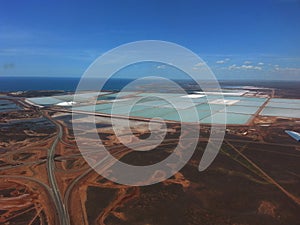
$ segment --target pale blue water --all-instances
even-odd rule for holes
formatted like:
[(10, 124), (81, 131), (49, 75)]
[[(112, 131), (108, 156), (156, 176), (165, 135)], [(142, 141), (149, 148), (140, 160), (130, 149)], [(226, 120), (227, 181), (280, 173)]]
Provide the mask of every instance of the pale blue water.
[(265, 107), (260, 114), (260, 115), (265, 116), (272, 116), (285, 117), (296, 118), (300, 118), (300, 109), (287, 109), (281, 108), (269, 107)]
[(147, 107), (142, 110), (136, 111), (130, 113), (130, 116), (141, 117), (149, 118), (158, 117), (162, 117), (163, 115), (176, 111), (172, 108), (165, 108), (151, 107)]
[(201, 105), (197, 105), (196, 107), (198, 111), (210, 111), (215, 112), (219, 111), (224, 110), (224, 106), (223, 105), (213, 104), (199, 104)]
[(260, 101), (248, 101), (242, 100), (236, 103), (235, 104), (235, 105), (246, 106), (258, 106), (258, 107), (264, 104), (264, 102)]
[(157, 100), (155, 101), (141, 102), (137, 103), (140, 105), (156, 107), (158, 106), (162, 107), (166, 107), (171, 106), (167, 101), (162, 100), (158, 101)]
[(267, 107), (285, 108), (296, 109), (300, 109), (300, 99), (285, 99), (273, 98), (268, 102)]
[(199, 120), (200, 120), (207, 117), (211, 115), (211, 112), (209, 111), (200, 111), (196, 109), (196, 112), (194, 109), (190, 108), (186, 109), (180, 110), (178, 110), (178, 112), (175, 111), (171, 113), (164, 115), (162, 118), (169, 120), (181, 121), (186, 122), (199, 122)]
[[(207, 100), (206, 97), (200, 98), (203, 102), (200, 103), (190, 102), (198, 99), (181, 98), (184, 95), (176, 94), (168, 94), (142, 93), (130, 92), (128, 93), (121, 93), (123, 98), (127, 96), (128, 98), (122, 99), (122, 101), (113, 102), (118, 94), (114, 93), (110, 94), (104, 93), (105, 95), (98, 97), (98, 100), (102, 100), (109, 101), (106, 103), (98, 104), (95, 106), (90, 105), (73, 107), (73, 110), (80, 111), (94, 112), (106, 114), (119, 115), (128, 115), (135, 117), (150, 118), (159, 117), (168, 120), (187, 122), (193, 122), (210, 123), (212, 116), (215, 120), (214, 123), (223, 123), (222, 118), (224, 106), (220, 104), (207, 104)], [(261, 105), (266, 100), (259, 99), (258, 102), (247, 99), (246, 101), (241, 97), (233, 97), (226, 99), (235, 100), (243, 99), (241, 104), (247, 104), (247, 102), (252, 106), (236, 105), (226, 106), (228, 114), (227, 113), (228, 124), (245, 124), (251, 119), (251, 115), (256, 113), (259, 108), (260, 107), (255, 105)], [(56, 104), (60, 101), (70, 101), (72, 96), (68, 95), (69, 96), (50, 97), (42, 98), (33, 98), (34, 102), (45, 104)], [(138, 96), (143, 96), (144, 98), (140, 100)], [(214, 96), (214, 99), (218, 99), (220, 96)], [(91, 94), (87, 97), (92, 97), (95, 95)], [(170, 104), (173, 102), (174, 105)]]
[(29, 101), (39, 105), (54, 105), (59, 103), (63, 101), (59, 99), (54, 97), (35, 97), (37, 98), (32, 98), (28, 99), (31, 100)]
[(278, 98), (274, 98), (269, 102), (276, 102), (285, 103), (296, 104), (300, 105), (300, 99), (288, 99)]
[[(243, 124), (247, 124), (252, 118), (252, 116), (251, 115), (232, 113), (227, 113), (226, 116), (226, 124), (239, 124), (239, 125)], [(199, 121), (201, 122), (199, 123), (210, 124), (212, 123), (212, 116), (214, 120), (213, 122), (216, 124), (223, 124), (224, 122), (223, 117), (224, 119), (224, 114), (222, 113), (217, 113), (210, 116)]]
[[(205, 97), (200, 97), (202, 98), (195, 98), (189, 99), (192, 101), (196, 104), (199, 103), (207, 103), (208, 101), (209, 100)], [(186, 102), (187, 100), (187, 98), (181, 97), (180, 97), (176, 99), (178, 102)]]
[(230, 105), (232, 106), (227, 106), (226, 108), (226, 112), (229, 113), (234, 113), (247, 114), (249, 115), (254, 114), (258, 111), (259, 107), (247, 106), (242, 106), (234, 105)]
[(266, 106), (262, 111), (260, 114), (260, 115), (265, 116), (274, 116), (285, 117), (296, 118), (300, 118), (300, 99), (288, 99), (278, 98), (274, 98), (270, 100)]
[[(223, 123), (224, 110), (224, 106), (218, 103), (218, 101), (213, 101), (214, 104), (208, 104), (208, 100), (215, 100), (222, 99), (222, 96), (215, 95), (206, 97), (194, 98), (183, 98), (187, 94), (173, 93), (150, 93), (134, 92), (112, 93), (105, 92), (100, 96), (96, 98), (104, 103), (94, 106), (89, 105), (85, 106), (79, 106), (72, 108), (75, 110), (93, 112), (94, 110), (99, 113), (118, 115), (125, 115), (130, 111), (130, 116), (148, 118), (159, 117), (168, 120), (191, 122), (211, 123), (213, 117), (215, 123), (219, 124)], [(249, 122), (253, 116), (266, 101), (267, 98), (232, 96), (225, 96), (223, 100), (233, 100), (238, 102), (227, 103), (232, 105), (226, 105), (227, 119), (227, 124), (245, 124)], [(261, 115), (291, 117), (300, 118), (300, 100), (282, 99), (273, 99), (268, 103), (268, 107), (261, 112)], [(73, 101), (72, 95), (66, 95), (64, 96), (59, 96), (40, 98), (31, 98), (32, 101), (38, 104), (47, 105), (56, 104), (63, 101)], [(96, 97), (94, 93), (90, 93), (76, 99), (85, 103), (86, 98)], [(176, 110), (172, 104), (172, 102), (177, 106)], [(118, 96), (123, 98), (115, 101)], [(132, 108), (133, 102), (135, 104)]]
[(112, 103), (108, 103), (106, 104), (100, 104), (93, 106), (95, 105), (90, 105), (77, 107), (73, 107), (73, 110), (84, 111), (91, 112), (95, 111), (96, 112), (102, 112), (102, 110), (111, 109), (112, 107)]
[(278, 102), (274, 102), (270, 101), (267, 105), (267, 107), (283, 108), (292, 109), (300, 109), (300, 102), (299, 104), (295, 103), (288, 103)]
[(247, 101), (251, 101), (263, 103), (267, 100), (266, 98), (254, 97), (242, 97), (236, 96), (238, 97), (234, 96), (225, 96), (224, 99), (233, 100)]
[[(98, 96), (98, 93), (96, 92), (88, 92), (90, 93), (85, 93), (77, 94), (75, 98), (74, 99), (74, 95), (58, 95), (47, 97), (40, 97), (28, 98), (29, 101), (39, 105), (54, 105), (63, 102), (69, 102), (71, 101), (82, 102), (80, 103), (88, 101), (86, 100)], [(101, 92), (100, 96), (101, 95), (104, 95), (110, 92)]]

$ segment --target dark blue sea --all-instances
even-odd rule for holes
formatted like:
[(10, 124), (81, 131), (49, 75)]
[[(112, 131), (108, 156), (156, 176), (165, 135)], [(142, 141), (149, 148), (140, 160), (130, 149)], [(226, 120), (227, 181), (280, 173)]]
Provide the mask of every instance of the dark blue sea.
[[(80, 78), (70, 77), (0, 77), (0, 92), (22, 91), (37, 90), (54, 90), (71, 91), (75, 91), (80, 80)], [(226, 87), (230, 86), (234, 87), (241, 86), (248, 86), (267, 87), (289, 89), (299, 89), (300, 85), (300, 81), (257, 81), (253, 80), (249, 81), (241, 80), (243, 81), (220, 81), (221, 86)], [(104, 86), (103, 90), (117, 91), (121, 89), (132, 81), (132, 79), (124, 79), (114, 78), (109, 80)], [(191, 81), (180, 80), (180, 84), (187, 84)]]
[[(80, 78), (68, 77), (12, 77), (0, 77), (0, 92), (22, 91), (37, 90), (56, 90), (71, 91), (75, 91), (80, 80)], [(112, 79), (104, 86), (105, 90), (120, 90), (125, 86), (133, 80), (130, 79)]]
[[(75, 91), (80, 80), (80, 78), (70, 77), (0, 77), (0, 92), (24, 91), (41, 90), (50, 90), (71, 91)], [(97, 84), (104, 85), (102, 90), (113, 91), (118, 91), (125, 87), (127, 84), (131, 83), (134, 79), (115, 78), (111, 78), (104, 84), (103, 84), (104, 80), (91, 78), (87, 80), (87, 86), (94, 89), (92, 90), (99, 90)], [(151, 90), (163, 91), (167, 91), (165, 86), (159, 81), (151, 80), (151, 82), (148, 80), (141, 80), (138, 84), (142, 86), (152, 83)], [(182, 84), (189, 84), (194, 83), (193, 81), (183, 80), (176, 80), (177, 83)]]

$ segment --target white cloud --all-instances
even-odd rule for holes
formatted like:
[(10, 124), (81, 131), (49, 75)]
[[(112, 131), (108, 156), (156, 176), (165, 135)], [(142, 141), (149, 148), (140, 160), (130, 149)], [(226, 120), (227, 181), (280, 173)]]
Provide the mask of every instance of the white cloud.
[(200, 62), (196, 64), (195, 63), (194, 67), (200, 67), (205, 66), (205, 63), (204, 62)]
[(277, 64), (273, 65), (273, 72), (279, 73), (280, 75), (284, 77), (285, 76), (290, 76), (288, 75), (295, 76), (300, 76), (300, 67), (283, 67), (280, 65)]
[(230, 70), (232, 70), (237, 68), (237, 65), (235, 64), (232, 65), (227, 68)]
[(195, 64), (192, 69), (195, 70), (204, 70), (208, 67), (206, 67), (206, 63), (204, 62), (200, 62), (196, 64)]
[(262, 67), (259, 66), (247, 65), (244, 64), (240, 66), (238, 66), (235, 64), (232, 65), (227, 68), (230, 70), (262, 70)]
[(262, 70), (262, 67), (258, 66), (254, 66), (254, 68), (252, 69), (258, 70)]
[(248, 64), (248, 65), (253, 63), (250, 61), (244, 61), (244, 64)]
[(250, 65), (243, 65), (242, 64), (241, 69), (253, 69), (254, 66)]
[(262, 66), (265, 64), (263, 62), (259, 62), (257, 65)]
[(223, 64), (228, 62), (229, 60), (230, 62), (230, 58), (224, 58), (226, 59), (216, 61), (216, 64)]
[(281, 75), (295, 75), (300, 76), (300, 68), (288, 67), (279, 67), (279, 65), (275, 65), (274, 68), (275, 71), (281, 73), (283, 74)]

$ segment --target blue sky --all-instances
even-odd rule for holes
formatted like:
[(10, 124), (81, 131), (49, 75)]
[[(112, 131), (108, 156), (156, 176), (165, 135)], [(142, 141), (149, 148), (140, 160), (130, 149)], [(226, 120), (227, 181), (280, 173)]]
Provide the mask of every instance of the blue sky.
[(53, 1), (28, 0), (24, 1), (14, 0), (2, 0), (0, 10), (0, 76), (81, 76), (84, 71), (98, 56), (119, 45), (138, 40), (161, 40), (173, 42), (188, 48), (199, 55), (211, 68), (219, 79), (261, 79), (300, 80), (300, 0), (271, 0), (251, 1), (239, 0), (235, 1), (215, 0), (206, 1), (196, 0), (179, 1), (157, 0), (145, 1), (141, 0), (105, 1), (98, 0), (84, 1), (67, 1), (63, 0)]

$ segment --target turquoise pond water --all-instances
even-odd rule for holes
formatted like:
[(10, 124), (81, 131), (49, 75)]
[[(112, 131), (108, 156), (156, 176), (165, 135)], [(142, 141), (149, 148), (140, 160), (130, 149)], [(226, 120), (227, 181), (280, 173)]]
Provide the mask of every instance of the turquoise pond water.
[(59, 103), (63, 101), (59, 99), (54, 97), (35, 97), (37, 98), (33, 98), (27, 99), (31, 102), (39, 105), (54, 105)]
[[(64, 102), (74, 101), (74, 95), (56, 95), (58, 96), (44, 97), (39, 97), (27, 98), (27, 100), (35, 104), (42, 105), (54, 105), (59, 103)], [(99, 94), (96, 92), (91, 92), (87, 93), (77, 94), (75, 98), (77, 102), (86, 102), (87, 99), (95, 98)], [(108, 92), (101, 92), (100, 96), (110, 93)]]
[[(187, 122), (191, 122), (210, 123), (213, 115), (214, 122), (218, 124), (224, 123), (224, 112), (223, 114), (224, 107), (221, 105), (211, 105), (212, 111), (210, 110), (210, 106), (207, 104), (203, 104), (197, 105), (194, 109), (193, 107), (180, 109), (176, 109), (171, 107), (156, 106), (150, 106), (139, 104), (137, 104), (132, 107), (129, 105), (122, 105), (118, 104), (113, 107), (113, 104), (99, 104), (101, 105), (96, 105), (95, 110), (96, 112), (100, 113), (126, 116), (129, 112), (129, 116), (147, 118), (151, 118), (158, 117), (167, 120), (180, 121)], [(232, 106), (229, 106), (230, 111), (227, 115), (227, 122), (230, 122), (230, 124), (244, 124), (248, 122), (251, 117), (251, 113), (256, 112), (257, 107), (252, 107), (236, 106), (235, 109), (236, 110), (243, 113), (230, 113), (235, 110), (233, 110)], [(73, 107), (74, 111), (86, 111), (93, 112), (94, 108), (93, 106)]]
[(268, 107), (283, 108), (296, 109), (300, 109), (300, 100), (296, 99), (271, 99), (266, 106)]
[(274, 102), (269, 102), (267, 105), (267, 107), (281, 108), (290, 109), (300, 109), (300, 104), (290, 103)]
[(259, 107), (265, 103), (261, 101), (250, 101), (240, 100), (240, 101), (234, 104), (234, 105), (247, 106), (257, 106)]
[(260, 114), (260, 115), (265, 116), (272, 116), (283, 117), (296, 118), (300, 118), (300, 109), (291, 109), (281, 108), (269, 107), (265, 107)]
[(296, 104), (300, 105), (300, 99), (288, 99), (278, 98), (274, 98), (269, 101), (271, 102), (276, 102), (285, 103)]
[(265, 116), (272, 116), (283, 117), (296, 118), (300, 118), (300, 99), (286, 99), (278, 98), (274, 98), (270, 100), (266, 106), (262, 111), (260, 114), (260, 115)]
[[(248, 123), (252, 118), (252, 116), (250, 115), (241, 114), (233, 113), (226, 113), (225, 118), (226, 116), (226, 124), (235, 124), (240, 125)], [(201, 120), (200, 122), (206, 124), (211, 124), (212, 122), (216, 124), (224, 124), (224, 114), (222, 113), (216, 113), (211, 116)]]
[(227, 106), (226, 108), (226, 112), (231, 113), (236, 113), (245, 114), (249, 115), (254, 114), (258, 111), (259, 107), (251, 106), (244, 106), (234, 105), (230, 105), (232, 106)]
[[(221, 124), (225, 123), (224, 118), (224, 113), (226, 109), (226, 116), (227, 124), (247, 124), (259, 110), (262, 105), (267, 101), (267, 98), (255, 97), (233, 96), (225, 96), (223, 97), (218, 95), (204, 96), (197, 94), (196, 98), (191, 98), (187, 94), (173, 93), (150, 93), (128, 92), (116, 93), (102, 92), (100, 97), (93, 93), (88, 93), (76, 96), (77, 102), (86, 102), (87, 98), (92, 98), (97, 97), (100, 103), (95, 106), (90, 105), (82, 106), (74, 106), (72, 110), (79, 111), (94, 112), (105, 114), (119, 115), (123, 116), (128, 115), (133, 117), (150, 118), (158, 117), (167, 120), (189, 122), (198, 122), (208, 124), (212, 123)], [(300, 100), (296, 99), (271, 99), (266, 106), (260, 113), (260, 115), (267, 116), (274, 116), (300, 118)], [(73, 95), (65, 95), (63, 96), (58, 96), (38, 98), (30, 98), (28, 100), (41, 105), (52, 105), (57, 104), (63, 101), (73, 101)], [(225, 110), (221, 100), (224, 99), (227, 105)]]

